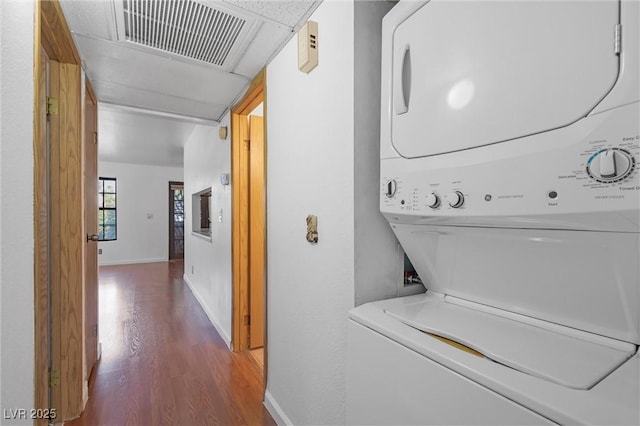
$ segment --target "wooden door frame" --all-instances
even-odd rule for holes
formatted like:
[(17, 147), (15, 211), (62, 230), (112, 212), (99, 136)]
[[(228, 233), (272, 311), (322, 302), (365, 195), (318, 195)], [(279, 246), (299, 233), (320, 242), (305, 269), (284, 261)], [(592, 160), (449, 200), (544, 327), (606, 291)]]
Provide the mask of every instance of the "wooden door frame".
[[(85, 290), (89, 287), (83, 287), (83, 296), (84, 304), (83, 315), (85, 342), (84, 352), (85, 356), (83, 364), (84, 371), (83, 398), (85, 402), (88, 398), (88, 383), (95, 369), (96, 364), (100, 356), (98, 326), (99, 321), (98, 300), (98, 248), (96, 243), (95, 251), (93, 252), (95, 257), (94, 261), (96, 266), (94, 280), (95, 278), (95, 294)], [(91, 157), (86, 154), (89, 146), (95, 145), (95, 158), (93, 158), (96, 176), (98, 172), (97, 154), (98, 136), (97, 132), (98, 128), (97, 116), (98, 112), (98, 101), (88, 77), (85, 76), (85, 90), (84, 107), (82, 111), (82, 145), (85, 150), (81, 156), (87, 162)], [(89, 303), (94, 304), (96, 309), (95, 324), (88, 324), (89, 317), (86, 308)], [(87, 121), (89, 118), (89, 103), (93, 104), (92, 117), (94, 128), (94, 132), (88, 133), (87, 128)], [(86, 175), (83, 179), (83, 205), (86, 209), (87, 195), (87, 186)], [(97, 178), (93, 183), (95, 190), (95, 200), (97, 199), (98, 185)], [(92, 234), (97, 233), (97, 222), (96, 229), (86, 229), (86, 234)], [(95, 337), (95, 346), (90, 350), (89, 345), (93, 346), (91, 336)], [(87, 277), (86, 272), (87, 265), (83, 265), (83, 276)], [(82, 170), (86, 173), (89, 169), (86, 163)], [(88, 219), (84, 216), (85, 225)], [(90, 283), (86, 280), (85, 285)], [(87, 214), (85, 209), (83, 215)]]
[[(262, 69), (251, 83), (245, 95), (236, 105), (231, 108), (231, 158), (232, 192), (232, 269), (233, 295), (232, 318), (232, 349), (236, 352), (245, 350), (248, 346), (248, 327), (243, 320), (249, 313), (249, 220), (248, 212), (249, 196), (248, 188), (249, 180), (248, 174), (241, 171), (248, 172), (248, 156), (245, 149), (248, 139), (248, 116), (259, 104), (263, 102), (265, 122), (264, 130), (265, 152), (265, 188), (266, 190), (266, 161), (267, 149), (266, 114), (266, 70)], [(264, 290), (265, 294), (264, 315), (264, 349), (263, 387), (266, 387), (267, 371), (267, 267), (267, 259), (266, 240), (267, 230), (265, 226), (265, 276)], [(267, 198), (265, 189), (265, 225), (267, 224), (266, 211)]]
[[(52, 258), (60, 245), (67, 249), (72, 245), (82, 251), (85, 247), (78, 244), (84, 236), (84, 210), (81, 202), (77, 211), (64, 207), (70, 194), (60, 190), (49, 173), (50, 156), (46, 144), (46, 120), (44, 127), (41, 118), (47, 114), (43, 105), (40, 101), (42, 89), (40, 79), (42, 71), (43, 50), (49, 60), (65, 65), (78, 67), (78, 80), (80, 85), (80, 59), (58, 0), (37, 0), (34, 6), (34, 117), (33, 137), (34, 157), (34, 242), (36, 249), (34, 256), (34, 409), (57, 408), (58, 417), (56, 423), (66, 420), (66, 412), (71, 416), (78, 416), (82, 409), (83, 340), (81, 336), (66, 336), (66, 340), (55, 344), (66, 347), (70, 356), (64, 372), (60, 372), (60, 382), (70, 385), (71, 393), (80, 396), (79, 400), (73, 400), (64, 408), (52, 406), (49, 397), (49, 347), (54, 343), (49, 321), (53, 313), (49, 303), (49, 286), (63, 286), (66, 297), (63, 309), (75, 309), (72, 313), (65, 317), (65, 330), (83, 331), (83, 315), (78, 315), (82, 310), (83, 285), (82, 268), (70, 268), (65, 265), (65, 270), (61, 271), (59, 262)], [(71, 143), (80, 145), (77, 155), (82, 156), (81, 109), (80, 91), (78, 87), (77, 105), (73, 105), (67, 119), (77, 125), (77, 131), (70, 137)], [(79, 171), (73, 178), (72, 189), (76, 195), (84, 192), (81, 164), (73, 164), (71, 173)], [(64, 230), (52, 222), (56, 216), (60, 218), (61, 214), (70, 214)], [(35, 420), (35, 425), (46, 425), (49, 421), (43, 418)], [(73, 377), (73, 383), (66, 383), (68, 371)], [(60, 153), (52, 152), (51, 157), (60, 157)], [(82, 218), (81, 223), (75, 223), (76, 216)], [(79, 233), (75, 226), (79, 225)]]

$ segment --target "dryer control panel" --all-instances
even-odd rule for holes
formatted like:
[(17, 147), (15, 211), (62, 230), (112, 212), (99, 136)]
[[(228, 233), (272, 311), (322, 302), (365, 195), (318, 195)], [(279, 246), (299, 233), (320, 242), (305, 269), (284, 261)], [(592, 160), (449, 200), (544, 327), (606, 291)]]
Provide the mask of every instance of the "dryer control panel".
[(639, 214), (640, 204), (640, 130), (637, 118), (640, 114), (640, 104), (636, 103), (583, 119), (571, 126), (503, 143), (446, 154), (415, 159), (395, 158), (381, 160), (381, 210), (390, 222), (555, 229), (574, 229), (640, 232)]
[(615, 148), (603, 148), (592, 154), (587, 163), (586, 170), (589, 176), (597, 182), (604, 183), (611, 183), (620, 182), (627, 178), (635, 169), (635, 159), (629, 150), (617, 147)]

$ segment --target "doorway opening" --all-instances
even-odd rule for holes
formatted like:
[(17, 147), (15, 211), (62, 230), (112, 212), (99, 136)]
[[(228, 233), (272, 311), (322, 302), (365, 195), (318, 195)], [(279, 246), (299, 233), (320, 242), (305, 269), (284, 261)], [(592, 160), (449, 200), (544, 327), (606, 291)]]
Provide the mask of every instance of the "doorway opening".
[(184, 259), (184, 186), (183, 182), (169, 182), (169, 260), (175, 260)]
[(264, 68), (253, 81), (243, 99), (232, 109), (231, 118), (232, 164), (232, 181), (236, 184), (232, 186), (233, 209), (232, 242), (233, 260), (233, 314), (232, 345), (235, 352), (247, 351), (263, 374), (263, 386), (266, 386), (267, 370), (266, 331), (267, 258), (266, 247), (266, 131), (264, 123), (266, 115), (266, 76)]

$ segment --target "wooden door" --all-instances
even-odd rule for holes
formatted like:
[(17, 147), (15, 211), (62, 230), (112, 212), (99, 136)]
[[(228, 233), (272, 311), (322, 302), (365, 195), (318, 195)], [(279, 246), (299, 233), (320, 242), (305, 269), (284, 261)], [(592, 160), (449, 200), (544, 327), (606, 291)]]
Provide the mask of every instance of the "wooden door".
[[(35, 409), (44, 412), (50, 408), (49, 401), (49, 383), (50, 355), (49, 350), (50, 336), (49, 309), (50, 299), (49, 276), (49, 264), (48, 259), (50, 254), (49, 219), (49, 141), (47, 113), (47, 86), (49, 59), (43, 48), (38, 46), (38, 83), (35, 89), (35, 107), (36, 119), (34, 127), (34, 205), (35, 259), (34, 263), (35, 283), (34, 289), (35, 305), (34, 321), (35, 357), (34, 381), (35, 387)], [(38, 426), (48, 425), (48, 418), (39, 418), (34, 422)]]
[(262, 347), (264, 343), (264, 311), (265, 235), (265, 164), (264, 135), (264, 122), (263, 117), (255, 116), (249, 116), (249, 137), (250, 141), (249, 156), (249, 263), (249, 296), (250, 316), (249, 345), (251, 349)]
[(51, 365), (52, 372), (51, 406), (57, 410), (57, 421), (65, 421), (79, 416), (83, 407), (83, 378), (84, 353), (83, 303), (85, 250), (87, 246), (83, 204), (84, 196), (84, 149), (82, 144), (81, 119), (81, 71), (79, 66), (50, 60), (49, 87), (50, 96), (57, 101), (49, 113), (50, 145), (50, 213), (51, 247), (50, 257), (51, 279)]
[[(97, 156), (98, 152), (97, 121), (97, 103), (88, 79), (86, 83), (84, 117), (84, 172), (85, 176), (84, 181), (85, 188), (84, 201), (85, 213), (84, 218), (86, 231), (89, 236), (98, 234), (98, 183)], [(85, 289), (85, 381), (88, 381), (98, 357), (98, 242), (88, 237), (84, 260), (85, 264), (84, 273)]]

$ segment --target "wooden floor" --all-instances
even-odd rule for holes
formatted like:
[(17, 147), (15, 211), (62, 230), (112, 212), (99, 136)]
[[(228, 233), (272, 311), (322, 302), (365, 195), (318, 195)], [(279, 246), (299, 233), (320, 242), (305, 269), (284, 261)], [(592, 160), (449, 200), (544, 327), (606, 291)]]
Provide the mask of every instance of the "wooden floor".
[(230, 352), (183, 280), (183, 262), (169, 262), (165, 263), (100, 267), (100, 341), (102, 345), (102, 358), (98, 363), (90, 381), (89, 400), (82, 416), (68, 424), (76, 426), (89, 425), (276, 425), (262, 404), (262, 379), (249, 355)]

